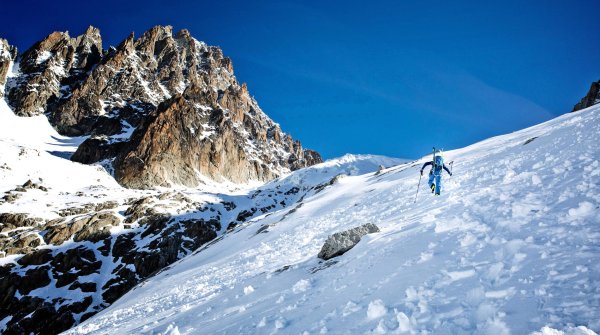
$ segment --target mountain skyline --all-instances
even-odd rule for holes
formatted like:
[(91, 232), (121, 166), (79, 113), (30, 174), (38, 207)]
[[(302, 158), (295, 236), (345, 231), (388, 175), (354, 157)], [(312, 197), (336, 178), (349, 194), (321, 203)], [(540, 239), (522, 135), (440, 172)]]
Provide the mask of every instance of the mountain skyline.
[[(321, 153), (326, 159), (349, 153), (370, 153), (399, 157), (414, 158), (426, 153), (433, 145), (449, 149), (463, 146), (484, 138), (515, 130), (541, 122), (568, 111), (587, 92), (590, 82), (600, 79), (600, 72), (593, 67), (593, 61), (600, 56), (600, 47), (589, 42), (590, 33), (600, 30), (600, 24), (592, 17), (599, 5), (593, 1), (507, 3), (493, 5), (461, 3), (396, 4), (388, 1), (361, 5), (356, 2), (318, 4), (289, 1), (254, 4), (233, 1), (207, 4), (197, 4), (181, 1), (165, 5), (158, 2), (118, 4), (109, 1), (100, 6), (85, 3), (77, 5), (79, 16), (56, 9), (74, 6), (75, 2), (30, 5), (26, 2), (6, 4), (6, 12), (13, 13), (0, 28), (0, 36), (19, 47), (20, 52), (52, 31), (70, 31), (72, 36), (80, 34), (91, 24), (99, 28), (107, 45), (116, 45), (132, 30), (138, 35), (157, 24), (170, 24), (177, 30), (187, 27), (195, 37), (212, 45), (220, 45), (236, 66), (236, 75), (241, 82), (245, 82), (265, 112), (306, 145)], [(29, 25), (17, 24), (27, 18), (34, 23)]]
[(293, 170), (321, 162), (320, 154), (304, 148), (299, 141), (287, 134), (263, 112), (244, 84), (237, 81), (231, 59), (225, 56), (220, 48), (208, 45), (195, 39), (187, 30), (173, 31), (171, 26), (155, 26), (137, 38), (132, 33), (115, 48), (104, 49), (100, 31), (91, 25), (84, 34), (73, 38), (66, 32), (53, 32), (19, 56), (15, 56), (15, 49), (4, 40), (0, 40), (0, 84), (6, 101), (18, 116), (30, 117), (44, 114), (59, 134), (74, 137), (87, 136), (73, 154), (64, 157), (83, 164), (101, 163), (124, 186), (134, 188), (170, 187), (175, 185), (195, 187), (211, 182), (243, 184), (252, 181), (267, 181)]

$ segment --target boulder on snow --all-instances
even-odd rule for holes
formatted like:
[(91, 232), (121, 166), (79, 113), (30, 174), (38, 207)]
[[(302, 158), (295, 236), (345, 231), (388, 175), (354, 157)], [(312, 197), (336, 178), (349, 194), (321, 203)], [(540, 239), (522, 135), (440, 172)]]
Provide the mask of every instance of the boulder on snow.
[(319, 193), (320, 192), (327, 187), (335, 184), (342, 178), (346, 177), (346, 174), (339, 174), (335, 176), (327, 182), (320, 184), (314, 187), (315, 193)]
[(341, 232), (339, 232), (329, 236), (318, 255), (318, 257), (324, 260), (327, 260), (343, 254), (354, 247), (361, 239), (365, 234), (375, 233), (380, 231), (376, 224), (368, 223), (361, 226), (357, 227)]

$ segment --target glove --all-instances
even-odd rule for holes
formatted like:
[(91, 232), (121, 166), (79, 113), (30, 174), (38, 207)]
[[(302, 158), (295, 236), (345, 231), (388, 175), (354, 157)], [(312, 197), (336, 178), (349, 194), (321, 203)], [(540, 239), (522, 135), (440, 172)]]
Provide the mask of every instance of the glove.
[(422, 177), (423, 173), (423, 170), (420, 170), (420, 174)]
[(450, 177), (451, 176), (454, 174), (450, 173)]

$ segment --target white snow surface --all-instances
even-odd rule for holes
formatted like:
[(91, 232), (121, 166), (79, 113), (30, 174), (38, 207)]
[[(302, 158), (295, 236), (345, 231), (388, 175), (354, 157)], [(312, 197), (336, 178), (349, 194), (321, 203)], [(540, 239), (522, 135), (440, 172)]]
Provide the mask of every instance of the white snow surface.
[[(301, 186), (320, 178), (346, 174), (319, 192), (311, 191), (294, 205), (250, 220), (216, 242), (204, 247), (139, 285), (108, 308), (65, 334), (310, 334), (319, 333), (352, 334), (596, 334), (600, 329), (600, 226), (598, 186), (600, 182), (600, 106), (594, 106), (518, 132), (492, 138), (465, 148), (446, 152), (446, 162), (453, 161), (453, 177), (444, 176), (445, 185), (441, 196), (432, 197), (423, 181), (416, 204), (415, 198), (420, 166), (431, 157), (390, 167), (378, 175), (373, 172), (382, 159), (374, 156), (350, 156), (296, 172), (262, 186), (261, 190), (288, 184)], [(353, 249), (343, 255), (325, 262), (316, 257), (328, 235), (368, 223), (376, 223), (382, 231), (365, 236)]]
[(77, 137), (73, 138), (60, 135), (50, 124), (46, 116), (41, 115), (30, 117), (20, 117), (15, 115), (4, 99), (0, 99), (0, 141), (17, 146), (32, 149), (46, 151), (62, 157), (69, 158), (71, 154), (75, 152), (77, 148), (87, 137)]
[[(53, 218), (57, 216), (55, 211), (68, 205), (89, 201), (98, 202), (98, 194), (105, 193), (109, 188), (117, 191), (124, 190), (101, 166), (75, 163), (68, 159), (86, 137), (79, 137), (73, 138), (60, 135), (50, 125), (46, 116), (42, 115), (31, 117), (17, 117), (3, 99), (0, 100), (0, 192), (6, 192), (30, 180), (48, 188), (49, 192), (35, 191), (23, 193), (22, 199), (15, 203), (0, 203), (0, 212), (10, 212), (29, 213), (35, 216), (45, 218)], [(87, 192), (87, 197), (75, 196), (76, 192)], [(9, 257), (0, 260), (0, 264), (4, 264)]]
[(53, 53), (49, 51), (45, 50), (47, 51), (44, 51), (40, 54), (38, 56), (35, 63), (40, 64), (45, 62), (53, 56)]

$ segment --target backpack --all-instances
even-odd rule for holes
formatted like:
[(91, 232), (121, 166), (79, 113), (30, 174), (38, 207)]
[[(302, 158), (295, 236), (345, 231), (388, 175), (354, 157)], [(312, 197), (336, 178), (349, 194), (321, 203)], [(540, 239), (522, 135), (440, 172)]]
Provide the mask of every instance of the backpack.
[(436, 155), (434, 159), (433, 166), (432, 170), (436, 175), (441, 173), (442, 170), (444, 165), (443, 158), (442, 156), (438, 155)]

